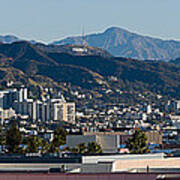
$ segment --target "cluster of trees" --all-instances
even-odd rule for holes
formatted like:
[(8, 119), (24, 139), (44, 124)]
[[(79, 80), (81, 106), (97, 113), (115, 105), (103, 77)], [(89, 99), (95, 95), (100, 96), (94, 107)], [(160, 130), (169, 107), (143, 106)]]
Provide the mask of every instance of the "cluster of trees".
[[(2, 127), (1, 129), (0, 127), (0, 144), (2, 148), (2, 151), (9, 153), (56, 153), (60, 151), (60, 146), (65, 145), (66, 143), (66, 139), (67, 133), (64, 129), (60, 127), (56, 129), (53, 140), (49, 143), (41, 137), (32, 135), (28, 136), (23, 136), (18, 127), (16, 121), (13, 121), (7, 131), (3, 131)], [(89, 143), (87, 148), (85, 144), (81, 144), (72, 149), (67, 147), (65, 150), (69, 151), (73, 153), (90, 153), (88, 154), (102, 153), (102, 151), (101, 146), (94, 142), (90, 143)]]
[[(66, 144), (66, 139), (67, 133), (64, 129), (60, 127), (56, 129), (53, 140), (49, 143), (41, 137), (32, 135), (28, 136), (23, 136), (18, 127), (16, 121), (13, 121), (9, 128), (5, 131), (4, 132), (2, 128), (0, 128), (0, 144), (2, 148), (2, 151), (9, 153), (39, 153), (37, 152), (44, 153), (55, 153), (60, 151), (59, 147)], [(129, 149), (130, 153), (136, 154), (140, 154), (149, 153), (150, 151), (148, 145), (147, 138), (144, 132), (140, 131), (141, 130), (136, 130), (133, 136), (126, 143), (126, 147)], [(77, 145), (73, 148), (68, 148), (64, 149), (73, 153), (82, 154), (96, 154), (103, 153), (101, 146), (95, 142), (91, 142), (87, 144), (83, 143)]]
[(143, 131), (137, 130), (136, 130), (133, 135), (132, 138), (129, 139), (126, 143), (127, 148), (128, 148), (130, 153), (135, 154), (139, 154), (150, 153), (150, 150), (148, 144), (147, 137)]
[(86, 145), (85, 143), (82, 143), (71, 149), (69, 150), (74, 153), (85, 154), (98, 154), (103, 153), (101, 146), (97, 143), (95, 142), (90, 142)]
[(54, 137), (51, 143), (49, 143), (41, 137), (32, 135), (26, 137), (20, 132), (17, 124), (16, 121), (13, 121), (9, 128), (5, 131), (4, 132), (2, 128), (0, 128), (0, 144), (2, 148), (2, 151), (9, 153), (39, 153), (37, 152), (46, 153), (52, 153), (59, 152), (59, 148), (60, 146), (65, 144), (66, 142), (66, 138), (67, 132), (62, 128), (61, 127), (57, 128), (54, 134)]

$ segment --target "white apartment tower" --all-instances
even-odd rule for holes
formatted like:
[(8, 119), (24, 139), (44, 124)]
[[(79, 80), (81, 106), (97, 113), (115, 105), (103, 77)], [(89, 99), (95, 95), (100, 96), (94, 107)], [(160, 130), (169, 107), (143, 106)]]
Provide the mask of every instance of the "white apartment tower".
[(28, 97), (28, 89), (24, 87), (22, 87), (18, 90), (16, 89), (12, 89), (4, 91), (0, 91), (0, 106), (1, 112), (0, 110), (1, 118), (4, 111), (12, 108), (14, 109), (16, 114), (24, 115), (28, 115), (30, 119), (34, 121), (34, 122), (39, 120), (45, 122), (53, 120), (60, 121), (64, 121), (72, 123), (74, 123), (75, 119), (75, 103), (67, 103), (62, 95), (59, 99), (52, 98), (52, 99), (47, 98), (43, 101), (30, 99)]

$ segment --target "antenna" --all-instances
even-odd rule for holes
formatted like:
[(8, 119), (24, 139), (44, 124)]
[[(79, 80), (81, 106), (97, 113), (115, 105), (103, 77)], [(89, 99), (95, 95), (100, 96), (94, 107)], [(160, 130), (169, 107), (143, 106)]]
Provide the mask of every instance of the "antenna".
[(85, 39), (85, 34), (84, 27), (83, 25), (82, 36), (82, 45), (85, 46), (87, 45), (87, 43)]

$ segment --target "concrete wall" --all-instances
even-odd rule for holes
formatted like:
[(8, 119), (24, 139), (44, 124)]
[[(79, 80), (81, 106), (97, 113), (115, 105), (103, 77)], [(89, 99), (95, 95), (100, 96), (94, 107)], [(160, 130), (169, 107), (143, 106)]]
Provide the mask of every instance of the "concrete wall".
[(158, 131), (149, 131), (145, 133), (147, 137), (148, 141), (148, 143), (158, 144), (162, 144), (162, 133)]
[(68, 147), (72, 148), (79, 144), (84, 143), (87, 145), (89, 142), (96, 142), (96, 136), (94, 135), (89, 135), (85, 136), (79, 135), (68, 135), (66, 138), (66, 143)]
[(118, 160), (114, 162), (113, 168), (113, 172), (117, 172), (124, 171), (130, 169), (134, 169), (145, 168), (150, 167), (148, 168), (161, 169), (178, 168), (179, 170), (180, 166), (180, 158), (170, 158), (168, 159), (144, 159), (122, 160)]
[(104, 153), (116, 153), (118, 151), (119, 141), (119, 135), (97, 135), (97, 143), (100, 144)]
[(66, 141), (67, 146), (72, 148), (79, 144), (84, 143), (87, 145), (90, 142), (95, 142), (101, 145), (102, 149), (104, 153), (114, 153), (118, 151), (119, 141), (119, 136), (117, 135), (85, 135), (87, 136), (79, 135), (68, 135)]
[(124, 155), (110, 155), (106, 156), (108, 155), (94, 156), (83, 156), (82, 159), (82, 163), (84, 164), (88, 164), (102, 162), (113, 162), (117, 160), (126, 160), (124, 161), (131, 160), (143, 160), (150, 159), (154, 160), (158, 159), (162, 159), (164, 158), (164, 154), (163, 153), (159, 153), (157, 154), (153, 154), (137, 155), (130, 154)]

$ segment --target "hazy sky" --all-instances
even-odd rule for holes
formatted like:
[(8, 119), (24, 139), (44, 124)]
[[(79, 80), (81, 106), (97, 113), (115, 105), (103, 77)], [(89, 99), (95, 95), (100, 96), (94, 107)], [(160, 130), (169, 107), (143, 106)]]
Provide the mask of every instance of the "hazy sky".
[(47, 42), (51, 42), (53, 40), (60, 39), (72, 35), (78, 35), (82, 33), (83, 25), (86, 33), (99, 32), (104, 31), (107, 27), (114, 26), (118, 26), (134, 32), (138, 32), (138, 33), (166, 39), (180, 39), (180, 0), (0, 0), (0, 35), (13, 34), (26, 39), (33, 39)]

